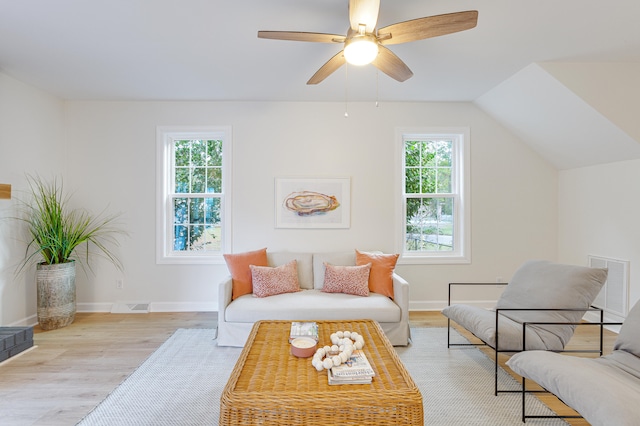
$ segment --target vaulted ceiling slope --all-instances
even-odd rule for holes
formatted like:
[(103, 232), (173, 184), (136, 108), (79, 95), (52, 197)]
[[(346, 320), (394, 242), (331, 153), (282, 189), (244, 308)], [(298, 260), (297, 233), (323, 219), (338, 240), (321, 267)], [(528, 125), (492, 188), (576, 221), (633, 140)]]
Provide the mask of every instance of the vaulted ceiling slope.
[(531, 64), (476, 100), (476, 104), (524, 141), (559, 170), (640, 158), (640, 122), (637, 118), (640, 107), (640, 64), (628, 63), (544, 63)]
[(180, 101), (185, 100), (230, 101), (344, 101), (347, 96), (350, 101), (475, 102), (561, 169), (638, 157), (636, 145), (640, 139), (638, 115), (640, 47), (640, 1), (538, 0), (534, 1), (490, 0), (480, 2), (472, 0), (381, 0), (378, 24), (382, 26), (422, 17), (476, 9), (479, 14), (476, 28), (447, 35), (393, 46), (392, 50), (412, 69), (414, 76), (402, 84), (377, 71), (373, 66), (341, 68), (316, 87), (304, 84), (325, 61), (343, 49), (341, 44), (298, 42), (258, 39), (258, 30), (287, 30), (344, 34), (348, 27), (348, 0), (254, 0), (234, 1), (212, 0), (0, 0), (0, 72), (66, 100)]

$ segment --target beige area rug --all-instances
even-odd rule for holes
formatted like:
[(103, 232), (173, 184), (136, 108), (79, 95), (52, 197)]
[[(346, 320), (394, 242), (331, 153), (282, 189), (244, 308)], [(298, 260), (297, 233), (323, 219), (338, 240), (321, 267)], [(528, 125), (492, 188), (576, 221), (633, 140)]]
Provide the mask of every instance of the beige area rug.
[[(218, 347), (214, 339), (215, 329), (179, 329), (133, 373), (100, 404), (80, 422), (80, 426), (159, 425), (218, 425), (220, 395), (240, 353), (240, 348)], [(422, 393), (426, 425), (521, 425), (521, 394), (509, 394), (493, 395), (494, 366), (492, 361), (479, 350), (473, 347), (447, 349), (446, 344), (446, 328), (412, 328), (413, 343), (409, 346), (396, 348), (402, 360)], [(542, 415), (554, 414), (536, 398), (531, 395), (527, 413)], [(527, 421), (526, 425), (566, 425), (561, 419), (536, 419)], [(518, 388), (518, 383), (501, 370), (500, 388)]]

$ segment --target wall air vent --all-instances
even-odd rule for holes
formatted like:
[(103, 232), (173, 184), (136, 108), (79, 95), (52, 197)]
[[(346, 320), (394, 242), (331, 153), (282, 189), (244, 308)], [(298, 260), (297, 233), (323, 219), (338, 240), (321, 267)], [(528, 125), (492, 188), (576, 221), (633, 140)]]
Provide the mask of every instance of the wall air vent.
[(150, 313), (150, 303), (146, 302), (117, 302), (112, 305), (111, 313)]
[(608, 277), (601, 291), (593, 303), (593, 306), (600, 308), (604, 310), (607, 321), (623, 321), (627, 315), (629, 308), (628, 304), (629, 284), (629, 261), (615, 259), (589, 255), (588, 258), (589, 267), (608, 268)]

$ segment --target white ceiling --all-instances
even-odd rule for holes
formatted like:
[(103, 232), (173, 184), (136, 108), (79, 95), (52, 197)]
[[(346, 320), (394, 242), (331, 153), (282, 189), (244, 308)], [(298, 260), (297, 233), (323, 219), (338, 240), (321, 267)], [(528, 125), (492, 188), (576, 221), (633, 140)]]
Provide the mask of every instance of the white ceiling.
[(344, 67), (317, 86), (306, 86), (306, 82), (321, 65), (341, 49), (340, 45), (257, 39), (257, 30), (295, 30), (344, 34), (348, 26), (347, 0), (0, 0), (0, 71), (17, 79), (65, 99), (122, 100), (230, 100), (343, 101), (348, 88), (348, 100), (415, 101), (473, 101), (533, 62), (640, 62), (640, 1), (552, 0), (519, 1), (507, 0), (464, 1), (442, 0), (381, 0), (380, 26), (424, 16), (474, 9), (480, 11), (477, 28), (459, 33), (390, 47), (414, 71), (414, 77), (401, 84), (367, 66), (362, 68), (348, 67), (348, 86)]

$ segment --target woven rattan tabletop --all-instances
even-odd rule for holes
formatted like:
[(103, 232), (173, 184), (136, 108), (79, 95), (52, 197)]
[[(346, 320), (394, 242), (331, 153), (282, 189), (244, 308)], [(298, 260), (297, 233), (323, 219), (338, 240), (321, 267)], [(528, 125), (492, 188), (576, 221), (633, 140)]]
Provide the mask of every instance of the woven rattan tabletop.
[(298, 358), (290, 354), (290, 346), (288, 342), (291, 321), (260, 321), (255, 324), (221, 397), (220, 425), (237, 425), (262, 424), (287, 425), (320, 424), (326, 422), (336, 422), (340, 424), (376, 425), (423, 424), (423, 406), (420, 392), (378, 324), (371, 320), (347, 320), (343, 321), (317, 321), (319, 332), (319, 345), (330, 344), (330, 333), (347, 330), (357, 332), (365, 338), (364, 351), (376, 374), (371, 384), (328, 385), (327, 371), (318, 372), (311, 364), (311, 358)]

